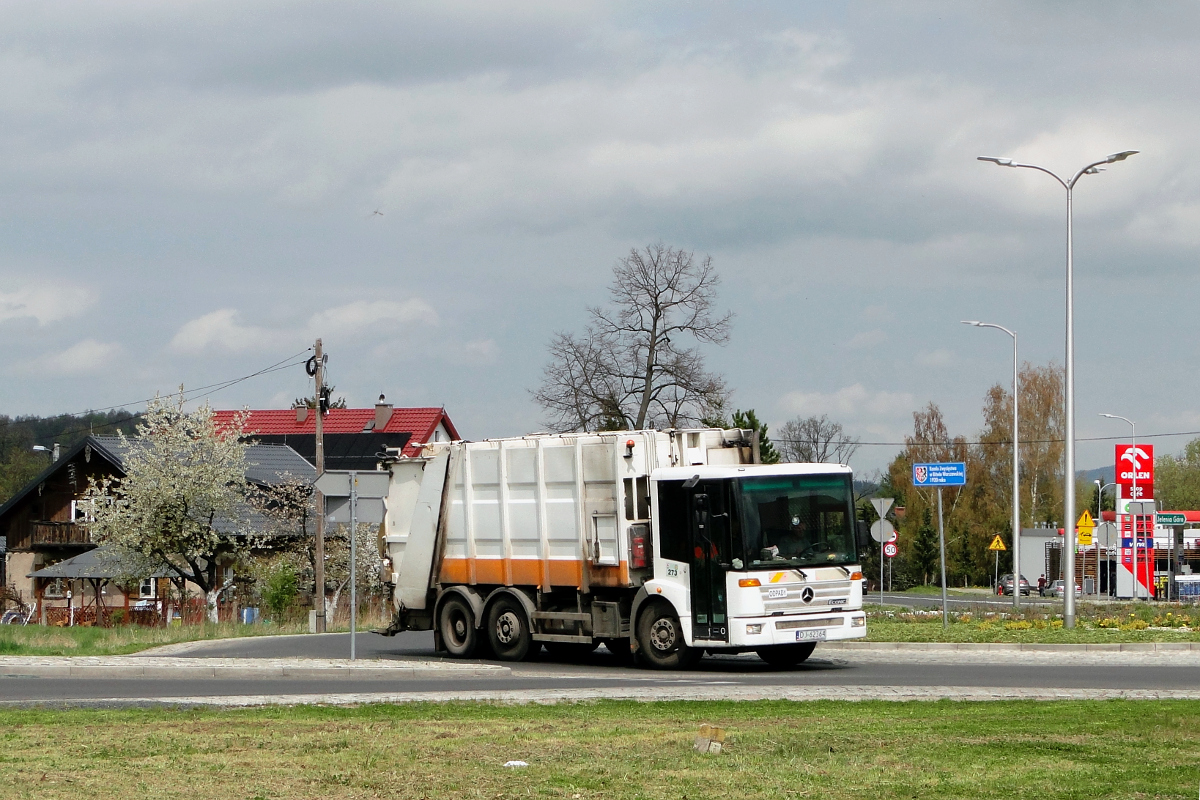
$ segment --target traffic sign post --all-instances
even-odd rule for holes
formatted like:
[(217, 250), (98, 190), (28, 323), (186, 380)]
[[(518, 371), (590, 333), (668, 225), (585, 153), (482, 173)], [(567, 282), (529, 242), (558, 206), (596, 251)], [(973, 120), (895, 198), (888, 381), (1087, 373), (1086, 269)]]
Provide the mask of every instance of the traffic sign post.
[(945, 540), (943, 516), (942, 488), (948, 486), (963, 486), (966, 482), (965, 462), (913, 463), (912, 471), (913, 485), (917, 487), (936, 487), (938, 491), (938, 513), (939, 547), (941, 567), (941, 586), (943, 627), (948, 629)]
[(890, 542), (884, 545), (884, 553), (887, 558), (892, 558), (896, 556), (898, 552), (897, 546), (893, 543)]
[[(324, 471), (313, 484), (326, 498), (346, 498), (342, 503), (336, 501), (326, 504), (327, 519), (332, 522), (348, 522), (350, 543), (350, 660), (356, 660), (356, 632), (357, 610), (356, 575), (356, 545), (357, 523), (378, 524), (383, 522), (386, 510), (383, 499), (387, 497), (390, 487), (390, 473), (378, 471)], [(365, 501), (360, 515), (360, 500)]]
[[(999, 553), (1007, 550), (999, 534), (994, 537), (988, 549), (995, 553), (994, 566), (994, 584), (998, 592), (1002, 589), (999, 585), (998, 570), (998, 563)], [(1019, 595), (1019, 567), (1017, 573), (1017, 577), (1015, 578), (1017, 591)]]
[(883, 556), (884, 542), (894, 541), (896, 534), (894, 529), (890, 522), (884, 518), (894, 501), (892, 498), (872, 498), (871, 503), (879, 518), (871, 527), (871, 535), (881, 546), (880, 571), (880, 582), (879, 586), (881, 607), (884, 603)]

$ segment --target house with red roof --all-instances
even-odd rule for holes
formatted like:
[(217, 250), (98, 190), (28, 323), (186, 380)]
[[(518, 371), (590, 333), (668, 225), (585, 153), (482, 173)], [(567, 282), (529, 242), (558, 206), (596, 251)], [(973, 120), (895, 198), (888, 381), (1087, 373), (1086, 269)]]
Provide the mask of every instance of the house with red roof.
[[(457, 440), (461, 438), (443, 407), (394, 408), (382, 395), (373, 409), (330, 408), (323, 419), (323, 439), (326, 470), (374, 469), (386, 449), (400, 449), (404, 456), (416, 456), (425, 443)], [(316, 410), (304, 407), (283, 410), (215, 411), (218, 425), (232, 424), (239, 414), (247, 414), (243, 429), (247, 437), (264, 444), (288, 445), (311, 463), (315, 463), (315, 436)]]

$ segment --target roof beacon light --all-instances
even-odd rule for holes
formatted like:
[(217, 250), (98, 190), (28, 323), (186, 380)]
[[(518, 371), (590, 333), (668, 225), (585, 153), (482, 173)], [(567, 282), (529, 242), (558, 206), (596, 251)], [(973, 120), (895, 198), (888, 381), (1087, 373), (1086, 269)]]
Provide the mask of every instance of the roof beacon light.
[(628, 439), (625, 444), (626, 450), (624, 457), (628, 459), (633, 457), (633, 450), (635, 446), (635, 440), (631, 439)]

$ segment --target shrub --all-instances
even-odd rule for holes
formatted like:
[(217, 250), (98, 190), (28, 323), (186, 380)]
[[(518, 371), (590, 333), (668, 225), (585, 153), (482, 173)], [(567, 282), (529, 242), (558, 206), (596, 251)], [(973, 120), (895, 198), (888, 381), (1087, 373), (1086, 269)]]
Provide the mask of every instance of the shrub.
[(121, 607), (110, 612), (109, 617), (110, 623), (114, 626), (124, 625), (126, 622), (126, 611)]
[(298, 576), (290, 565), (282, 564), (272, 571), (268, 577), (262, 590), (262, 600), (271, 613), (273, 621), (279, 623), (296, 598), (299, 588)]
[(1004, 623), (1004, 630), (1027, 630), (1034, 627), (1031, 622), (1024, 620), (1019, 620), (1017, 621), (1011, 621)]

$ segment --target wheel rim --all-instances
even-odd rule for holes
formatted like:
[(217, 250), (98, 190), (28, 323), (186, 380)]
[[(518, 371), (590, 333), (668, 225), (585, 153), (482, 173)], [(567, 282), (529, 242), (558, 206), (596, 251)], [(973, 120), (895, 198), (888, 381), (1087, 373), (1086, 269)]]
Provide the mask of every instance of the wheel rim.
[(674, 623), (670, 618), (660, 617), (654, 621), (650, 629), (650, 637), (651, 645), (658, 651), (665, 653), (674, 649), (676, 642), (676, 632)]
[(520, 631), (520, 621), (516, 614), (512, 611), (506, 611), (497, 618), (495, 626), (496, 630), (496, 636), (499, 642), (506, 645), (513, 643), (519, 635)]
[(452, 609), (448, 615), (449, 629), (447, 632), (448, 636), (456, 646), (460, 646), (465, 643), (469, 630), (466, 614), (461, 609)]

